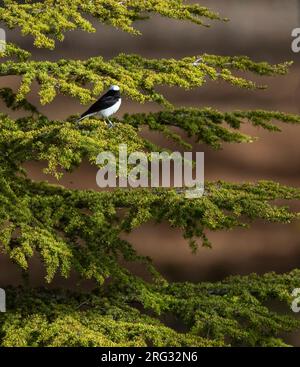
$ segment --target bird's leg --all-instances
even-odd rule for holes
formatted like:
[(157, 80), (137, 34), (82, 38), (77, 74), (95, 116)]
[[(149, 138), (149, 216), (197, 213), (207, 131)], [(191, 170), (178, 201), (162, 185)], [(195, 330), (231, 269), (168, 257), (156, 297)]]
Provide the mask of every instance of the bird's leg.
[(108, 117), (107, 119), (109, 126), (109, 128), (113, 128), (114, 126), (114, 125), (109, 119)]

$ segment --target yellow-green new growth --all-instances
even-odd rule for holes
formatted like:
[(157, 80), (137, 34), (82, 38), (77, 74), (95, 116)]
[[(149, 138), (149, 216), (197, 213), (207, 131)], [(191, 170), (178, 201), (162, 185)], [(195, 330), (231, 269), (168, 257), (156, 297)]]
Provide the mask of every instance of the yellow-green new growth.
[[(56, 62), (44, 61), (33, 61), (29, 59), (22, 61), (5, 61), (0, 64), (0, 76), (17, 75), (23, 77), (18, 93), (18, 100), (24, 99), (30, 91), (32, 83), (36, 80), (40, 86), (39, 96), (42, 104), (51, 103), (58, 93), (77, 98), (83, 103), (88, 103), (110, 85), (115, 84), (120, 86), (122, 94), (141, 103), (151, 101), (157, 102), (170, 107), (170, 104), (162, 94), (157, 92), (155, 88), (162, 85), (181, 87), (185, 89), (200, 87), (208, 80), (217, 81), (224, 81), (234, 86), (251, 89), (259, 87), (251, 80), (235, 75), (235, 71), (248, 71), (260, 75), (270, 76), (287, 74), (290, 63), (284, 63), (276, 65), (272, 65), (265, 62), (255, 62), (244, 56), (238, 57), (222, 57), (211, 55), (201, 55), (201, 63), (194, 66), (194, 62), (200, 57), (187, 57), (180, 60), (170, 59), (146, 59), (136, 55), (129, 55), (122, 54), (108, 61), (101, 57), (94, 57), (87, 60), (66, 60), (62, 59)], [(10, 45), (2, 57), (12, 56), (15, 51), (17, 58), (28, 56)], [(92, 84), (92, 90), (85, 88), (87, 84)]]
[(85, 17), (89, 15), (101, 23), (111, 25), (124, 31), (135, 34), (139, 34), (139, 31), (133, 27), (134, 20), (144, 19), (153, 14), (158, 14), (165, 17), (180, 20), (187, 20), (200, 25), (206, 25), (202, 19), (221, 20), (218, 14), (208, 9), (197, 4), (188, 4), (183, 0), (126, 0), (122, 1), (116, 0), (96, 0), (92, 1), (84, 0), (51, 0), (37, 1), (27, 0), (24, 5), (17, 1), (11, 0), (5, 0), (3, 5), (0, 9), (0, 20), (6, 24), (9, 28), (20, 28), (23, 35), (32, 35), (34, 39), (34, 44), (36, 47), (53, 49), (55, 46), (55, 39), (63, 41), (65, 32), (78, 29), (88, 32), (96, 32), (95, 26)]

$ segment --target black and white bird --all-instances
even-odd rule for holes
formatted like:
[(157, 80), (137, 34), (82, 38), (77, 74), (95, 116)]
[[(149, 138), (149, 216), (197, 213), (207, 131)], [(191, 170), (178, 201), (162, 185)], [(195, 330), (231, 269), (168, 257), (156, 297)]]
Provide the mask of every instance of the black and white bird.
[(112, 85), (107, 92), (96, 101), (87, 111), (82, 114), (80, 118), (77, 122), (79, 122), (84, 119), (89, 117), (99, 115), (97, 116), (102, 117), (109, 122), (109, 127), (113, 127), (113, 123), (109, 120), (109, 116), (115, 113), (119, 110), (121, 103), (120, 87), (116, 85)]

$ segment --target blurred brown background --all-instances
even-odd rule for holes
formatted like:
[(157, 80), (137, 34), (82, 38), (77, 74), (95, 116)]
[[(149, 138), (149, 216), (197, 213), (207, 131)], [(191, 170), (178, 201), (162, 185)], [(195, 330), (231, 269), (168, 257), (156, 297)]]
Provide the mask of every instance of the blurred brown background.
[[(98, 31), (95, 35), (76, 31), (68, 33), (65, 41), (55, 51), (33, 50), (36, 59), (79, 58), (100, 55), (110, 58), (121, 52), (138, 53), (147, 57), (180, 57), (205, 53), (225, 55), (247, 55), (258, 61), (267, 61), (273, 63), (291, 60), (295, 62), (288, 76), (272, 78), (260, 78), (261, 83), (267, 83), (269, 87), (266, 91), (245, 91), (220, 83), (208, 83), (202, 88), (188, 92), (175, 88), (166, 88), (165, 93), (174, 104), (181, 106), (213, 107), (223, 110), (262, 108), (296, 113), (300, 113), (299, 95), (300, 89), (300, 54), (294, 54), (291, 50), (291, 30), (300, 26), (300, 1), (260, 0), (228, 0), (224, 1), (210, 0), (197, 1), (231, 19), (229, 23), (212, 22), (212, 27), (208, 29), (188, 23), (154, 17), (149, 21), (135, 23), (144, 36), (132, 36), (112, 28), (95, 24)], [(197, 255), (193, 255), (179, 231), (169, 229), (166, 224), (156, 225), (148, 224), (128, 236), (139, 251), (152, 257), (166, 277), (173, 280), (218, 280), (232, 274), (264, 273), (269, 271), (284, 272), (300, 266), (300, 223), (285, 225), (268, 224), (257, 222), (248, 230), (236, 230), (228, 232), (210, 233), (209, 236), (213, 243), (213, 249), (200, 248)], [(260, 138), (253, 144), (225, 145), (223, 150), (215, 151), (201, 145), (194, 148), (205, 153), (205, 180), (221, 179), (238, 182), (268, 179), (299, 187), (300, 167), (299, 127), (282, 125), (283, 133), (271, 133), (245, 126), (244, 130)], [(39, 108), (50, 117), (63, 119), (71, 114), (82, 112), (86, 107), (68, 97), (58, 97), (53, 104)], [(96, 188), (96, 169), (83, 164), (78, 171), (64, 177), (61, 183), (70, 188)], [(0, 285), (16, 284), (20, 279), (19, 271), (2, 256), (0, 260)], [(118, 115), (128, 112), (152, 111), (160, 108), (155, 104), (140, 105), (125, 99)], [(43, 278), (41, 266), (36, 258), (31, 261), (31, 279), (33, 284), (40, 284)], [(19, 43), (22, 47), (31, 49), (31, 37), (21, 38), (17, 31), (7, 33), (7, 40)], [(42, 164), (31, 163), (27, 165), (33, 178), (55, 181), (41, 173)], [(1, 85), (17, 86), (19, 82), (17, 78), (6, 77), (1, 79)], [(71, 281), (56, 278), (55, 284), (71, 285)], [(30, 100), (38, 105), (35, 85)], [(293, 202), (293, 208), (300, 209), (300, 205)], [(292, 343), (300, 344), (297, 337)]]

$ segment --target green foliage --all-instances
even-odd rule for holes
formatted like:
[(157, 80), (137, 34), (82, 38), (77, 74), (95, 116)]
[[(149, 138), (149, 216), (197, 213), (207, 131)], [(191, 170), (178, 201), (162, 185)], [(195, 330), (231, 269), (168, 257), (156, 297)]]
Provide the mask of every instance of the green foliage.
[[(19, 76), (22, 81), (16, 95), (8, 88), (0, 88), (0, 97), (9, 109), (23, 114), (19, 119), (0, 113), (0, 253), (5, 254), (24, 271), (29, 271), (29, 259), (38, 255), (44, 265), (48, 284), (58, 273), (67, 278), (73, 270), (83, 279), (93, 279), (95, 286), (93, 294), (69, 293), (58, 290), (20, 288), (8, 290), (8, 313), (0, 315), (0, 346), (206, 346), (244, 345), (255, 346), (285, 346), (279, 334), (299, 327), (294, 318), (278, 314), (265, 304), (271, 300), (289, 302), (292, 289), (299, 286), (300, 276), (299, 269), (283, 275), (270, 274), (231, 278), (215, 283), (169, 283), (159, 274), (149, 258), (140, 255), (124, 237), (124, 233), (130, 232), (148, 222), (164, 222), (180, 230), (195, 253), (199, 245), (211, 246), (206, 232), (248, 227), (255, 220), (289, 223), (300, 216), (284, 205), (287, 200), (300, 200), (300, 190), (265, 181), (256, 183), (234, 184), (223, 182), (206, 182), (204, 196), (191, 200), (185, 198), (185, 189), (120, 189), (112, 191), (70, 190), (60, 186), (30, 180), (22, 165), (30, 160), (47, 162), (45, 172), (59, 179), (65, 172), (76, 168), (85, 158), (95, 165), (98, 153), (108, 150), (117, 154), (120, 143), (127, 143), (128, 153), (139, 150), (147, 152), (163, 150), (139, 135), (142, 126), (161, 132), (190, 150), (191, 146), (173, 127), (178, 128), (197, 141), (218, 149), (225, 143), (253, 142), (253, 138), (238, 131), (245, 122), (270, 131), (281, 131), (275, 121), (299, 125), (300, 116), (263, 110), (223, 112), (211, 109), (174, 108), (164, 95), (156, 91), (158, 86), (180, 87), (187, 89), (203, 86), (206, 81), (222, 81), (238, 87), (252, 89), (263, 88), (247, 78), (250, 73), (262, 76), (285, 75), (291, 63), (270, 64), (266, 62), (256, 62), (245, 56), (234, 57), (206, 55), (176, 59), (146, 59), (137, 55), (121, 54), (109, 61), (99, 56), (84, 60), (37, 61), (29, 52), (9, 43), (1, 55), (0, 76)], [(55, 48), (55, 39), (62, 41), (67, 31), (79, 28), (92, 33), (96, 30), (84, 16), (89, 15), (101, 22), (135, 34), (134, 21), (155, 14), (179, 20), (187, 20), (202, 25), (204, 19), (221, 20), (217, 14), (196, 4), (191, 5), (181, 0), (163, 0), (31, 1), (21, 2), (5, 0), (0, 8), (0, 19), (10, 28), (20, 28), (23, 35), (32, 34), (35, 47)], [(73, 97), (84, 103), (90, 102), (111, 84), (118, 84), (124, 96), (139, 102), (157, 102), (168, 108), (157, 113), (125, 115), (122, 119), (115, 119), (115, 129), (107, 129), (104, 122), (98, 119), (89, 119), (76, 124), (77, 114), (62, 121), (52, 121), (26, 100), (34, 81), (40, 85), (39, 97), (42, 104), (49, 103), (59, 94)], [(149, 281), (135, 275), (129, 265), (143, 263)], [(186, 332), (180, 332), (168, 326), (169, 316), (182, 324)]]
[[(20, 102), (9, 88), (1, 88), (0, 97), (10, 109), (28, 111), (29, 115), (14, 120), (5, 114), (0, 114), (0, 125), (1, 129), (0, 146), (5, 153), (4, 158), (14, 162), (21, 170), (21, 165), (27, 161), (34, 160), (47, 161), (45, 172), (60, 178), (63, 174), (63, 170), (72, 170), (86, 158), (94, 164), (99, 153), (105, 150), (112, 151), (117, 157), (119, 153), (119, 146), (122, 142), (127, 144), (128, 154), (138, 151), (162, 150), (162, 147), (154, 147), (150, 142), (139, 135), (140, 128), (145, 125), (153, 130), (157, 130), (189, 149), (193, 148), (182, 137), (169, 128), (173, 126), (178, 127), (187, 132), (189, 136), (214, 148), (220, 148), (223, 142), (252, 142), (253, 138), (236, 131), (246, 119), (255, 126), (261, 127), (270, 131), (280, 131), (279, 127), (273, 124), (271, 120), (276, 119), (286, 123), (299, 124), (300, 116), (269, 111), (237, 111), (230, 113), (224, 113), (211, 109), (175, 109), (171, 111), (163, 111), (155, 113), (126, 115), (122, 120), (114, 119), (117, 126), (112, 130), (107, 128), (104, 121), (96, 119), (91, 119), (84, 121), (79, 125), (71, 117), (66, 121), (52, 121), (38, 112), (36, 108), (23, 98)], [(222, 125), (223, 121), (230, 127), (228, 128)]]
[[(134, 277), (130, 277), (126, 283), (112, 282), (106, 289), (96, 290), (88, 294), (80, 294), (58, 291), (48, 291), (44, 289), (7, 289), (7, 302), (10, 312), (0, 315), (0, 346), (157, 346), (276, 346), (286, 346), (277, 334), (292, 330), (300, 324), (295, 319), (272, 311), (272, 306), (265, 306), (266, 302), (274, 301), (291, 302), (290, 291), (300, 283), (300, 271), (296, 270), (288, 274), (278, 275), (272, 273), (261, 276), (253, 275), (242, 277), (232, 277), (221, 282), (195, 284), (187, 283), (174, 283), (170, 285), (146, 285)], [(183, 325), (185, 332), (178, 332), (167, 326), (170, 319), (175, 319)], [(132, 304), (140, 303), (139, 312)]]
[[(282, 131), (279, 127), (270, 121), (277, 120), (285, 123), (300, 124), (300, 117), (297, 115), (287, 114), (279, 112), (258, 110), (256, 111), (241, 111), (227, 112), (223, 113), (210, 108), (199, 109), (185, 108), (180, 109), (174, 109), (170, 111), (162, 111), (154, 113), (125, 115), (120, 122), (130, 124), (136, 127), (147, 125), (150, 129), (159, 131), (169, 138), (181, 144), (188, 149), (191, 149), (191, 145), (186, 142), (181, 136), (170, 129), (170, 127), (178, 127), (186, 132), (189, 137), (196, 138), (197, 142), (209, 145), (216, 149), (220, 148), (223, 142), (234, 143), (253, 142), (254, 138), (248, 135), (233, 130), (238, 130), (246, 121), (254, 126), (263, 128), (270, 131)], [(224, 127), (224, 123), (231, 128)]]
[[(170, 107), (169, 103), (162, 94), (156, 91), (155, 87), (162, 85), (175, 86), (189, 89), (201, 86), (209, 79), (213, 81), (224, 81), (234, 86), (252, 89), (260, 87), (250, 80), (234, 75), (234, 71), (249, 71), (261, 75), (271, 76), (286, 74), (290, 63), (284, 63), (276, 65), (271, 65), (265, 62), (259, 63), (253, 61), (246, 57), (219, 57), (211, 55), (201, 55), (201, 62), (196, 62), (200, 57), (187, 57), (180, 60), (170, 59), (145, 59), (140, 56), (120, 54), (108, 62), (101, 57), (94, 57), (87, 60), (68, 60), (62, 59), (56, 62), (44, 61), (32, 61), (28, 59), (19, 61), (5, 61), (0, 64), (0, 76), (17, 75), (22, 77), (22, 82), (17, 96), (20, 101), (30, 92), (33, 81), (37, 81), (40, 86), (39, 96), (42, 104), (50, 103), (58, 93), (77, 98), (83, 103), (88, 103), (112, 83), (120, 86), (122, 93), (132, 99), (142, 103), (148, 101), (158, 102)], [(21, 50), (11, 47), (1, 56), (11, 55), (14, 51), (19, 58), (26, 57)], [(88, 83), (93, 86), (92, 90), (85, 87)]]
[(36, 1), (28, 0), (22, 5), (19, 1), (9, 0), (5, 0), (3, 5), (0, 9), (0, 19), (10, 28), (20, 27), (23, 35), (32, 35), (34, 39), (34, 46), (41, 48), (48, 48), (53, 49), (55, 46), (55, 39), (62, 41), (64, 38), (64, 33), (71, 30), (78, 29), (88, 32), (94, 32), (96, 31), (91, 22), (84, 17), (84, 15), (90, 15), (102, 23), (111, 25), (124, 31), (135, 34), (140, 34), (133, 26), (133, 21), (144, 18), (151, 14), (158, 14), (168, 18), (183, 20), (187, 20), (200, 25), (204, 25), (203, 18), (212, 19), (220, 19), (219, 15), (197, 4), (188, 4), (183, 0), (153, 0), (149, 1), (133, 0), (120, 1), (118, 0), (96, 0), (92, 1), (72, 0), (52, 0)]
[[(297, 218), (299, 214), (290, 212), (288, 207), (274, 205), (273, 201), (278, 199), (289, 200), (300, 198), (300, 190), (278, 185), (271, 182), (261, 182), (255, 185), (251, 184), (237, 185), (222, 182), (216, 183), (206, 183), (205, 193), (203, 197), (187, 201), (184, 195), (173, 190), (119, 189), (112, 192), (101, 192), (70, 190), (43, 183), (36, 183), (13, 176), (11, 180), (1, 178), (0, 200), (1, 204), (0, 219), (0, 250), (6, 254), (16, 263), (24, 269), (28, 269), (28, 258), (39, 253), (47, 270), (46, 280), (50, 282), (58, 270), (65, 276), (69, 276), (69, 270), (73, 268), (85, 278), (94, 279), (101, 285), (109, 277), (119, 277), (127, 274), (127, 270), (120, 263), (120, 259), (130, 262), (143, 261), (154, 275), (155, 271), (148, 259), (138, 255), (129, 242), (122, 239), (123, 232), (129, 232), (149, 221), (159, 222), (166, 221), (174, 228), (180, 228), (184, 237), (188, 239), (192, 250), (196, 251), (200, 238), (203, 246), (210, 246), (205, 231), (229, 230), (238, 227), (247, 227), (252, 220), (261, 219), (271, 222), (288, 223)], [(2, 177), (8, 177), (4, 171)]]

